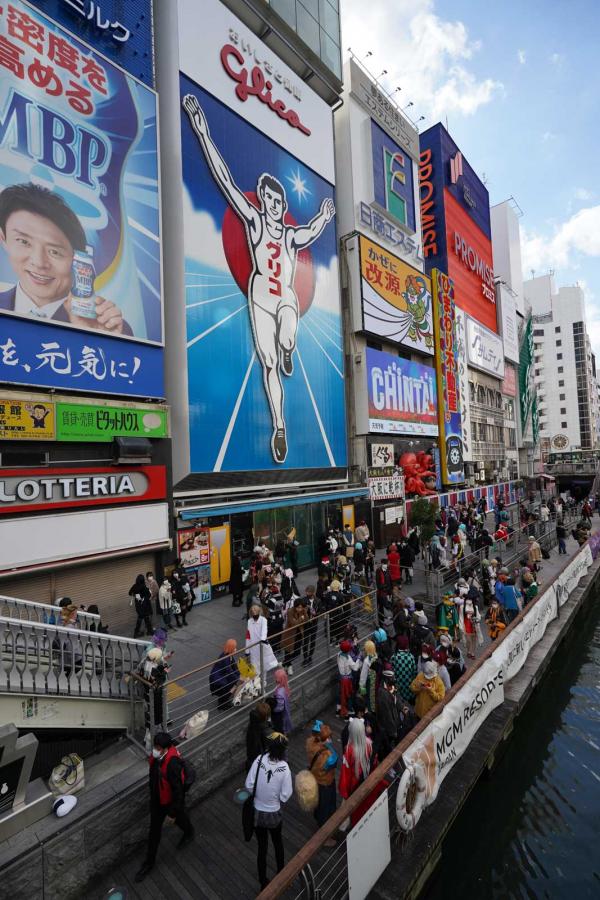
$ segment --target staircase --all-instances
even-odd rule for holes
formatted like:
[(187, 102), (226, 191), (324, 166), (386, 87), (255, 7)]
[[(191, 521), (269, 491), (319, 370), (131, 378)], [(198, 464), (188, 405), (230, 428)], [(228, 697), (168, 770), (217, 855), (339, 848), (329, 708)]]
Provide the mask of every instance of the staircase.
[(18, 728), (35, 730), (90, 727), (100, 729), (123, 729), (132, 734), (135, 723), (143, 719), (143, 694), (136, 680), (130, 677), (139, 667), (147, 646), (145, 641), (99, 633), (93, 629), (99, 624), (99, 617), (82, 611), (77, 614), (81, 629), (52, 624), (60, 619), (60, 608), (2, 596), (0, 600), (0, 722), (13, 722)]

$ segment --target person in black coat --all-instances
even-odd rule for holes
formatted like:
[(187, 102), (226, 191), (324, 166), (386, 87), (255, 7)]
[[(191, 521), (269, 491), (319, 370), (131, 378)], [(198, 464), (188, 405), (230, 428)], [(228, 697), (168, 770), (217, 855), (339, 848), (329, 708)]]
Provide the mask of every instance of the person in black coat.
[(384, 670), (382, 674), (382, 682), (377, 692), (376, 703), (377, 724), (378, 728), (377, 753), (379, 761), (383, 760), (397, 744), (400, 727), (400, 718), (396, 696), (394, 674), (392, 670)]
[(415, 554), (410, 544), (406, 541), (402, 541), (400, 549), (400, 561), (405, 580), (405, 583), (409, 584), (413, 582), (412, 569), (415, 559)]
[(236, 659), (234, 655), (237, 649), (236, 640), (230, 639), (225, 643), (223, 651), (211, 669), (209, 677), (209, 686), (211, 693), (217, 698), (217, 709), (222, 710), (231, 708), (233, 691), (240, 679), (240, 675)]
[(232, 595), (232, 606), (237, 607), (242, 606), (243, 590), (243, 571), (240, 557), (236, 553), (232, 560), (229, 588)]
[(246, 735), (246, 774), (247, 774), (256, 758), (267, 751), (268, 737), (272, 731), (270, 723), (271, 708), (269, 704), (261, 701), (249, 712), (249, 720)]
[(142, 625), (145, 625), (147, 636), (152, 636), (153, 632), (152, 623), (152, 614), (151, 593), (147, 585), (143, 574), (139, 574), (136, 578), (135, 582), (128, 592), (130, 597), (132, 597), (135, 607), (137, 618), (133, 637), (137, 638), (140, 633)]

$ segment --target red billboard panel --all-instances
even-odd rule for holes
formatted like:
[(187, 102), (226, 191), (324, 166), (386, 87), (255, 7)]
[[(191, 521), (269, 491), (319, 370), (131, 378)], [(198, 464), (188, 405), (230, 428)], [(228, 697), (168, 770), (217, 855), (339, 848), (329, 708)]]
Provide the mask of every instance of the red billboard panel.
[(455, 284), (455, 298), (457, 305), (469, 315), (494, 332), (498, 332), (494, 285), (492, 246), (491, 242), (448, 190), (444, 188), (444, 198), (446, 229), (448, 274)]

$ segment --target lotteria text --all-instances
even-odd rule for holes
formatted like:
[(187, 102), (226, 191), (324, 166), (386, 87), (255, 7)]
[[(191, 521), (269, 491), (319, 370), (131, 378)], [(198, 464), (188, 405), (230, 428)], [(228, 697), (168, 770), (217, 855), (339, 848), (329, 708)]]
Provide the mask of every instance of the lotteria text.
[(79, 475), (36, 478), (29, 478), (0, 480), (0, 503), (54, 502), (68, 500), (74, 501), (79, 498), (86, 498), (129, 495), (136, 494), (136, 488), (130, 474), (120, 474), (118, 475)]

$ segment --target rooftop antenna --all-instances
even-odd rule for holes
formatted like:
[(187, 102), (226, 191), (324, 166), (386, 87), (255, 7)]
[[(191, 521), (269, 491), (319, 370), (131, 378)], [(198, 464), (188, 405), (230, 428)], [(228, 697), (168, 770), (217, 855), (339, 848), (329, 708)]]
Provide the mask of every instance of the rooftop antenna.
[(535, 277), (535, 271), (536, 270), (532, 269), (530, 270), (532, 279), (536, 278)]
[(489, 179), (487, 177), (485, 172), (483, 172), (482, 175), (482, 181), (485, 186), (489, 183)]
[(377, 80), (383, 76), (388, 74), (388, 70), (384, 68), (378, 77)]
[(403, 111), (406, 110), (411, 107), (414, 106), (414, 102), (412, 101), (410, 101), (407, 105), (407, 106), (403, 108)]
[(417, 120), (417, 123), (424, 120), (425, 119), (425, 115), (421, 115)]

